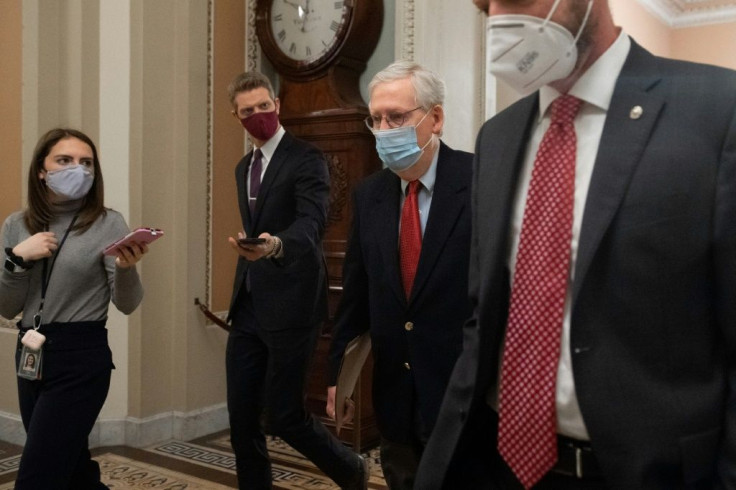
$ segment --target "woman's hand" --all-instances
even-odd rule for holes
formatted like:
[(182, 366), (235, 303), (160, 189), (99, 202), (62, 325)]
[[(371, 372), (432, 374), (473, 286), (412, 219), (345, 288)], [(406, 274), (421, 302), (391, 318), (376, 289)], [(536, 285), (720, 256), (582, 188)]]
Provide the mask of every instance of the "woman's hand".
[(134, 243), (129, 246), (122, 246), (117, 249), (118, 253), (115, 262), (117, 267), (122, 268), (128, 268), (133, 267), (136, 263), (140, 261), (143, 255), (148, 252), (148, 246), (143, 243), (140, 244)]
[(58, 241), (54, 232), (44, 231), (33, 235), (16, 245), (12, 250), (15, 255), (25, 261), (33, 261), (52, 256), (53, 252), (58, 248)]

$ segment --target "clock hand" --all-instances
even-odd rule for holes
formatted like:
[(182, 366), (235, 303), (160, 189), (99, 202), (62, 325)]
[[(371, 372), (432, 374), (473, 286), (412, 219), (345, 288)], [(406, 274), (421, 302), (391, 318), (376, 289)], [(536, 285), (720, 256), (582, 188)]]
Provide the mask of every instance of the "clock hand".
[(307, 31), (306, 27), (309, 20), (309, 15), (312, 11), (310, 8), (310, 0), (306, 0), (305, 11), (305, 12), (301, 29), (302, 32), (307, 32)]

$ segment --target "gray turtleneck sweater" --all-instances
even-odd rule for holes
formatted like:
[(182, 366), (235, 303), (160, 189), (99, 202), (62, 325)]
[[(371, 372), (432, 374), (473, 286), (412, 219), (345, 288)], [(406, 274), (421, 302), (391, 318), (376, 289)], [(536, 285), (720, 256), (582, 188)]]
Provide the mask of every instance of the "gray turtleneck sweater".
[[(71, 231), (60, 252), (55, 253), (56, 261), (49, 281), (41, 323), (106, 320), (110, 301), (124, 314), (130, 314), (139, 304), (143, 295), (143, 289), (135, 266), (125, 269), (116, 267), (114, 257), (104, 256), (102, 252), (106, 246), (128, 233), (129, 229), (120, 213), (108, 209), (106, 215), (101, 217), (83, 234)], [(17, 273), (10, 272), (3, 268), (0, 277), (0, 315), (10, 320), (23, 311), (22, 322), (23, 327), (32, 327), (32, 318), (38, 311), (42, 290), (43, 260), (38, 260), (30, 270)], [(24, 224), (22, 212), (16, 212), (7, 218), (2, 228), (0, 258), (5, 263), (5, 247), (13, 247), (30, 236)], [(48, 226), (60, 243), (81, 201), (70, 201), (57, 205), (56, 219)], [(50, 267), (53, 257), (47, 260)]]

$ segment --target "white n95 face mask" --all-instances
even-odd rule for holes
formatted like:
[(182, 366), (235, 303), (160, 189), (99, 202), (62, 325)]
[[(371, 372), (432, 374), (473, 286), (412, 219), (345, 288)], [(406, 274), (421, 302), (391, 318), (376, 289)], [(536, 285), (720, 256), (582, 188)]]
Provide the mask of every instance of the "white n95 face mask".
[(500, 15), (492, 16), (487, 19), (487, 49), (490, 55), (490, 73), (504, 81), (523, 96), (531, 94), (546, 84), (569, 77), (576, 64), (578, 53), (576, 44), (587, 22), (593, 2), (589, 1), (585, 16), (575, 37), (564, 27), (550, 20), (561, 0), (556, 0), (546, 19), (525, 15)]

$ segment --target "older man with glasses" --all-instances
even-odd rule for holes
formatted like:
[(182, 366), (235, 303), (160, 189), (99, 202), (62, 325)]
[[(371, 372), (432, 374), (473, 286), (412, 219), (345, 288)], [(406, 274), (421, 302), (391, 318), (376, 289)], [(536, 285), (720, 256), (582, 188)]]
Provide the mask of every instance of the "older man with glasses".
[(370, 84), (370, 115), (365, 121), (375, 136), (377, 152), (387, 168), (369, 177), (355, 189), (353, 205), (353, 220), (344, 267), (344, 286), (330, 350), (330, 386), (328, 390), (328, 415), (334, 417), (335, 409), (346, 412), (345, 400), (335, 400), (335, 383), (346, 346), (350, 340), (369, 330), (372, 339), (374, 370), (373, 402), (381, 437), (381, 462), (386, 480), (390, 489), (412, 489), (417, 465), (436, 418), (449, 376), (462, 346), (462, 326), (471, 310), (467, 295), (470, 230), (470, 190), (472, 154), (452, 149), (440, 141), (444, 120), (444, 83), (433, 73), (411, 62), (398, 61), (377, 74)]

